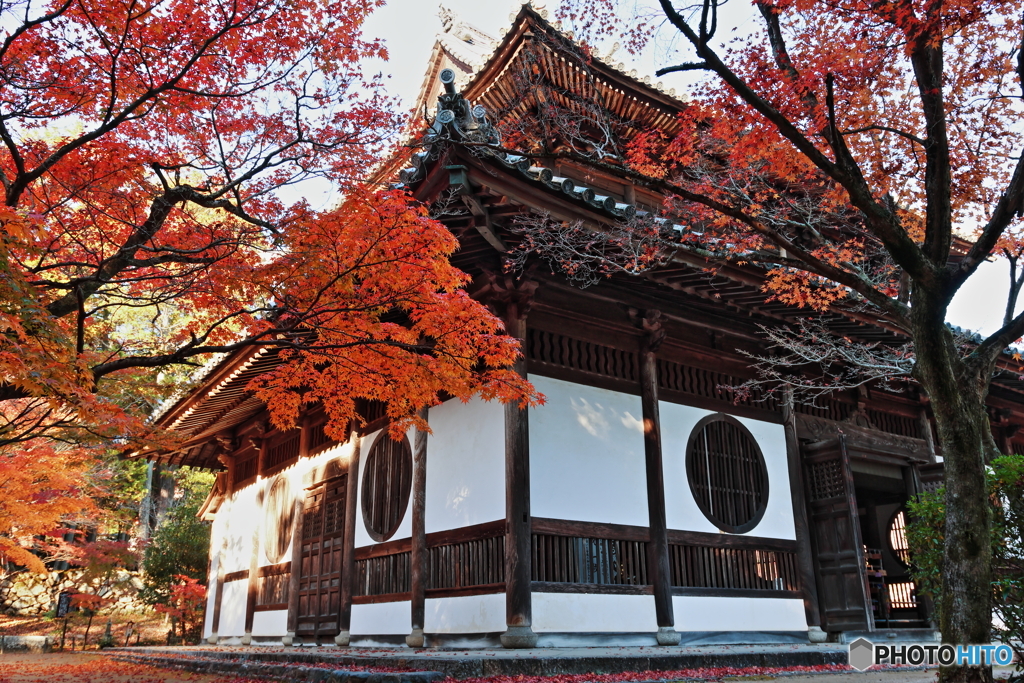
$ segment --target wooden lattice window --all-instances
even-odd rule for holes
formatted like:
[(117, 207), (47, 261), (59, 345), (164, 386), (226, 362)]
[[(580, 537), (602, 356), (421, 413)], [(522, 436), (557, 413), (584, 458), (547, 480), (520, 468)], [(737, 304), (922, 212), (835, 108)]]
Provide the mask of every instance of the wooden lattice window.
[(379, 542), (388, 540), (397, 530), (406, 510), (411, 490), (412, 476), (412, 454), (408, 439), (394, 440), (384, 431), (371, 447), (362, 478), (361, 505), (365, 526), (371, 538)]
[(268, 449), (264, 467), (266, 471), (278, 469), (292, 461), (298, 458), (300, 447), (300, 434), (297, 430), (280, 440)]
[(721, 530), (730, 533), (745, 533), (754, 528), (762, 519), (768, 499), (768, 476), (763, 456), (755, 440), (748, 430), (735, 418), (722, 414), (715, 414), (705, 418), (696, 425), (688, 442), (686, 458), (689, 486), (699, 507), (706, 517)]
[(909, 566), (910, 562), (910, 554), (909, 545), (906, 532), (906, 519), (905, 510), (901, 508), (895, 513), (890, 521), (888, 531), (888, 536), (889, 546), (894, 556), (905, 566)]

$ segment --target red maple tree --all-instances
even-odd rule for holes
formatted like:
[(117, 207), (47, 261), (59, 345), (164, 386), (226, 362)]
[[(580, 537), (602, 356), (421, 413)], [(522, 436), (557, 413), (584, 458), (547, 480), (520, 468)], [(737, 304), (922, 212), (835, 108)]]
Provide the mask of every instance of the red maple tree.
[[(462, 292), (465, 276), (448, 263), (457, 242), (404, 194), (370, 182), (371, 172), (390, 149), (401, 123), (376, 80), (363, 77), (361, 60), (386, 55), (381, 43), (361, 36), (361, 22), (383, 1), (341, 0), (164, 0), (153, 3), (116, 0), (17, 0), (4, 6), (5, 32), (0, 43), (0, 179), (5, 199), (0, 215), (0, 460), (11, 462), (46, 438), (47, 448), (68, 449), (114, 441), (120, 449), (155, 443), (144, 416), (181, 373), (158, 376), (155, 369), (191, 367), (249, 345), (279, 349), (292, 363), (257, 386), (278, 425), (290, 424), (302, 402), (322, 401), (338, 431), (354, 416), (354, 398), (387, 400), (398, 429), (442, 392), (465, 399), (476, 393), (503, 400), (534, 401), (533, 389), (508, 367), (518, 355), (518, 342), (505, 336), (500, 321)], [(332, 201), (305, 198), (326, 188), (335, 194)], [(0, 497), (22, 495), (0, 482)]]

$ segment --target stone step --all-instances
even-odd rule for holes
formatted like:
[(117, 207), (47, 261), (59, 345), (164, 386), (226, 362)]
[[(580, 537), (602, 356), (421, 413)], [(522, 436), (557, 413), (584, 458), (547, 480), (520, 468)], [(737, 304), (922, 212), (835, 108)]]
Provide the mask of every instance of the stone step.
[(108, 656), (116, 660), (168, 669), (184, 670), (196, 673), (220, 674), (277, 681), (300, 681), (306, 683), (434, 683), (444, 678), (444, 674), (432, 671), (386, 672), (361, 671), (270, 661), (253, 661), (193, 656), (161, 656), (154, 654), (135, 653), (125, 649), (104, 651)]
[[(848, 648), (840, 643), (794, 645), (733, 645), (678, 647), (627, 647), (549, 648), (513, 651), (500, 649), (480, 650), (416, 650), (405, 648), (375, 648), (371, 649), (327, 647), (213, 647), (207, 646), (176, 648), (137, 647), (106, 650), (109, 655), (158, 666), (287, 680), (323, 680), (322, 671), (342, 672), (352, 680), (394, 683), (407, 680), (425, 683), (446, 676), (458, 679), (493, 676), (582, 674), (593, 673), (653, 672), (720, 667), (768, 667), (783, 668), (832, 664), (847, 665)], [(373, 673), (390, 678), (371, 678), (371, 672), (352, 671), (348, 668), (406, 669), (409, 673)], [(309, 669), (309, 673), (299, 673), (297, 669)], [(392, 678), (412, 675), (416, 678)], [(302, 678), (312, 674), (319, 678)]]

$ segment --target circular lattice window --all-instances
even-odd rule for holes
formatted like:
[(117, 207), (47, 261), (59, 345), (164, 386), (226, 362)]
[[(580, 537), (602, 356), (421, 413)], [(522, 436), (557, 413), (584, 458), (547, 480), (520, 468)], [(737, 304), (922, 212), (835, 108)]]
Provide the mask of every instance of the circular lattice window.
[(361, 505), (365, 527), (371, 538), (379, 542), (389, 539), (397, 530), (406, 510), (411, 490), (412, 476), (412, 455), (408, 440), (404, 438), (396, 442), (385, 433), (379, 436), (370, 450), (363, 473), (361, 491)]
[(909, 545), (906, 532), (906, 519), (905, 510), (901, 508), (893, 516), (890, 521), (888, 531), (888, 538), (890, 549), (895, 557), (905, 566), (910, 566), (910, 556)]
[(763, 456), (753, 436), (738, 420), (722, 413), (706, 417), (697, 424), (690, 436), (686, 456), (687, 475), (691, 492), (704, 515), (721, 530), (731, 533), (744, 533), (754, 528), (763, 516), (768, 498), (768, 476)]
[(264, 545), (266, 557), (270, 563), (275, 564), (281, 562), (290, 544), (295, 515), (293, 502), (288, 479), (283, 476), (277, 476), (268, 488), (264, 504), (265, 516), (264, 531), (265, 529)]

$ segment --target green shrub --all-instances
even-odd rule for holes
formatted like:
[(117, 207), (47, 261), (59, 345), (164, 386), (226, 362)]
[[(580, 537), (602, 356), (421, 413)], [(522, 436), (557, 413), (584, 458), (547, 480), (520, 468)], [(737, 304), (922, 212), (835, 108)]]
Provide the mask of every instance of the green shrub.
[[(988, 482), (993, 514), (992, 524), (993, 592), (994, 640), (1010, 645), (1015, 651), (1018, 662), (1024, 661), (1024, 539), (1024, 456), (1010, 455), (994, 459), (988, 473)], [(913, 564), (913, 574), (919, 593), (931, 596), (937, 609), (941, 609), (942, 572), (945, 516), (945, 488), (934, 492), (921, 494), (908, 505), (909, 515), (907, 533)]]

